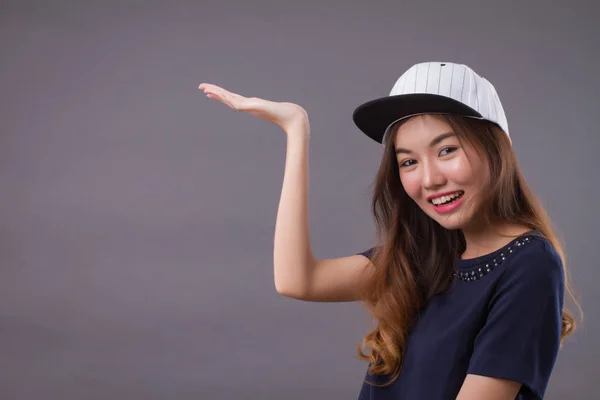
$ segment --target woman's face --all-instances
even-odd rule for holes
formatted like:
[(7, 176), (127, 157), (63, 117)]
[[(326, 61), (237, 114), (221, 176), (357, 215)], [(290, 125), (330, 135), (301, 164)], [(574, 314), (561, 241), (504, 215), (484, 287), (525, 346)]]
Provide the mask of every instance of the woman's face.
[(473, 221), (473, 214), (481, 195), (481, 189), (485, 179), (486, 167), (483, 161), (472, 147), (460, 143), (452, 129), (441, 116), (428, 114), (411, 117), (398, 128), (395, 139), (396, 157), (399, 168), (399, 178), (406, 192), (425, 213), (447, 229), (462, 229)]

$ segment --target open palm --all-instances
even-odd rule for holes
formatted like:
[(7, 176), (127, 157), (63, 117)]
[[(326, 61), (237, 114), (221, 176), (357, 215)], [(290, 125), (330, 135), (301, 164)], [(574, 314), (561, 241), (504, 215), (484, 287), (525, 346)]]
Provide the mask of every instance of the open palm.
[(214, 84), (206, 83), (199, 84), (199, 89), (204, 91), (208, 98), (217, 100), (225, 104), (236, 111), (243, 111), (262, 119), (276, 124), (286, 131), (291, 127), (298, 123), (306, 122), (308, 118), (307, 114), (304, 108), (296, 104), (288, 102), (276, 102), (256, 97), (247, 97), (234, 93)]

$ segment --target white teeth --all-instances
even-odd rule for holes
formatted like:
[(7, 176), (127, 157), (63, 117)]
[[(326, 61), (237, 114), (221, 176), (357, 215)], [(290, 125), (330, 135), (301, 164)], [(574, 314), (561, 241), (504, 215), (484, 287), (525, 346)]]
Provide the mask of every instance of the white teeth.
[(458, 191), (454, 193), (453, 194), (439, 197), (431, 200), (433, 204), (438, 205), (442, 203), (444, 203), (451, 200), (452, 199), (459, 196), (460, 191)]

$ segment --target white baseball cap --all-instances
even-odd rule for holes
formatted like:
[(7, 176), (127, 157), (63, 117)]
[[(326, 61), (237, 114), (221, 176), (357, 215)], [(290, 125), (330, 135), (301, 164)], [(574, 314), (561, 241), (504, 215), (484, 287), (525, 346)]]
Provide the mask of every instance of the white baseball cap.
[(495, 123), (505, 132), (510, 141), (506, 116), (496, 90), (490, 82), (476, 73), (466, 65), (447, 62), (425, 62), (414, 65), (401, 75), (397, 80), (388, 96), (372, 100), (360, 105), (354, 110), (353, 119), (358, 128), (373, 140), (383, 144), (385, 136), (389, 133), (394, 123), (415, 115), (426, 114), (449, 114), (485, 120)]

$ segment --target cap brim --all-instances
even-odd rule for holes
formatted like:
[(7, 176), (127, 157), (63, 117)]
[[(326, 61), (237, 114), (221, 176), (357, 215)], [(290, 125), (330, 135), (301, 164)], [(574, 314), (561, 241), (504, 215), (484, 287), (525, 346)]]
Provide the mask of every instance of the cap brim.
[(461, 102), (445, 96), (433, 94), (416, 93), (418, 94), (408, 94), (388, 96), (369, 101), (358, 106), (353, 113), (353, 121), (362, 132), (377, 142), (382, 143), (386, 128), (395, 121), (415, 115), (430, 113), (437, 114), (451, 114), (477, 118), (483, 118), (479, 112)]

